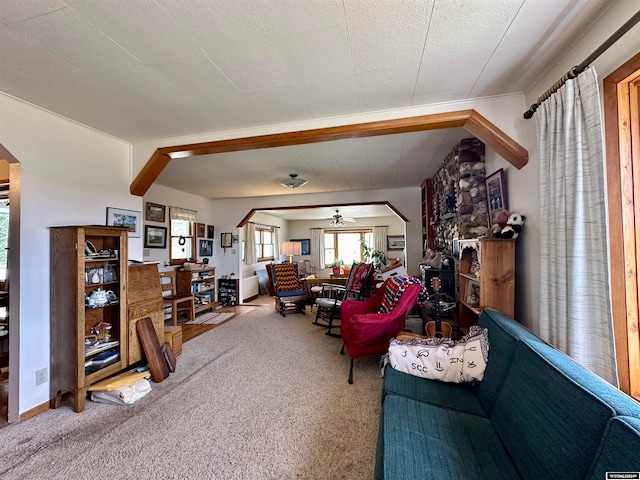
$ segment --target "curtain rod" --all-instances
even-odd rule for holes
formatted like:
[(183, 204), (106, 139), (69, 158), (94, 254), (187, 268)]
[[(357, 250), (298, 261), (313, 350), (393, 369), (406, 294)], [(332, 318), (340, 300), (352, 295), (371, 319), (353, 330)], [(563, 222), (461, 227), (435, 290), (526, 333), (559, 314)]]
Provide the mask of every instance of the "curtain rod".
[(581, 73), (589, 67), (591, 63), (609, 48), (618, 40), (640, 21), (640, 9), (621, 27), (595, 50), (581, 63), (575, 66), (571, 69), (559, 80), (542, 95), (538, 99), (522, 116), (526, 119), (531, 119), (541, 103), (546, 100), (560, 88), (564, 85), (567, 80), (575, 78)]

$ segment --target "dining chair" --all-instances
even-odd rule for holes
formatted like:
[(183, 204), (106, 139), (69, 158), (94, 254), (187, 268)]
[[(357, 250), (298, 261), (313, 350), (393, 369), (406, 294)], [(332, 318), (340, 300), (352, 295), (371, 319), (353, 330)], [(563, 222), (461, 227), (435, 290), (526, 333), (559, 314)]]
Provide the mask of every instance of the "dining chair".
[(177, 293), (176, 282), (176, 271), (159, 272), (164, 306), (166, 312), (168, 308), (171, 308), (171, 314), (172, 324), (176, 327), (178, 317), (180, 313), (185, 313), (189, 321), (195, 319), (195, 302), (193, 294), (185, 294)]

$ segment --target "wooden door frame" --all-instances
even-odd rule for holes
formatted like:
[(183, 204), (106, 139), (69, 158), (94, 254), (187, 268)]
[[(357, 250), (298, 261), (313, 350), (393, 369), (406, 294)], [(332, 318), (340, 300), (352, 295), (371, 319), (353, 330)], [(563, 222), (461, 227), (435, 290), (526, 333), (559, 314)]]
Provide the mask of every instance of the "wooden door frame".
[(640, 350), (639, 311), (640, 258), (637, 254), (637, 248), (640, 243), (640, 96), (640, 52), (603, 80), (607, 184), (608, 198), (611, 295), (616, 351), (620, 389), (626, 393), (640, 400)]
[(21, 190), (21, 163), (0, 143), (0, 157), (9, 162), (9, 180), (10, 186), (9, 195), (10, 207), (9, 230), (9, 246), (8, 262), (10, 270), (9, 303), (9, 368), (8, 415), (8, 423), (17, 423), (22, 419), (19, 412), (20, 380), (20, 286), (21, 282), (20, 269), (20, 227), (21, 221), (20, 212)]

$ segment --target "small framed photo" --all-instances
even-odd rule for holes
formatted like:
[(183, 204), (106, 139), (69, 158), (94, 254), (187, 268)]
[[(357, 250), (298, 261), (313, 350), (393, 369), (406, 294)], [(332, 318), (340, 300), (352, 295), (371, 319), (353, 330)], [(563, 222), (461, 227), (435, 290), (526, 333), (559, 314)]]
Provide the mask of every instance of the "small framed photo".
[(211, 240), (200, 239), (199, 242), (199, 256), (203, 257), (207, 257), (212, 256), (213, 246), (213, 241)]
[(106, 212), (106, 226), (129, 228), (129, 236), (136, 238), (141, 237), (141, 211), (136, 211), (123, 209), (112, 207), (107, 207)]
[(467, 282), (464, 302), (472, 307), (479, 307), (480, 291), (480, 283), (475, 281), (470, 280)]
[(207, 235), (206, 238), (209, 239), (214, 239), (214, 226), (212, 225), (207, 225), (206, 227), (207, 233), (206, 231)]
[(292, 239), (289, 241), (294, 242), (300, 242), (301, 244), (301, 255), (310, 255), (310, 239)]
[(387, 250), (403, 250), (405, 247), (405, 239), (403, 235), (391, 235), (387, 237)]
[(232, 237), (232, 244), (237, 244), (239, 241), (239, 235), (235, 234), (233, 234)]
[(205, 224), (201, 223), (197, 223), (197, 237), (202, 238), (206, 237), (205, 236)]
[(166, 206), (150, 202), (145, 202), (145, 220), (150, 221), (163, 223), (165, 222)]
[(221, 233), (221, 248), (231, 248), (232, 246), (232, 233)]
[(162, 227), (149, 225), (145, 225), (144, 248), (166, 248), (167, 234), (167, 227)]
[(486, 177), (485, 182), (486, 187), (489, 217), (489, 225), (490, 227), (496, 214), (504, 210), (508, 210), (508, 204), (506, 183), (503, 168)]

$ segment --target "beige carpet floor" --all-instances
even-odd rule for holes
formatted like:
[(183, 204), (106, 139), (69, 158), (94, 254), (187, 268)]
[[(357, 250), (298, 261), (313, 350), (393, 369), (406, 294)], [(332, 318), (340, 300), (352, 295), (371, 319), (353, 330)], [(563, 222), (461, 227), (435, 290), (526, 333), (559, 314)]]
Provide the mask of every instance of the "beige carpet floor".
[(155, 385), (148, 395), (132, 405), (118, 406), (87, 402), (87, 409), (79, 415), (73, 412), (69, 404), (0, 430), (0, 478), (5, 479), (247, 479), (368, 479), (373, 477), (381, 385), (377, 357), (355, 360), (355, 384), (347, 385), (349, 357), (339, 354), (341, 340), (325, 336), (325, 329), (311, 324), (311, 315), (294, 314), (282, 317), (267, 305), (230, 321), (184, 344), (175, 372), (164, 382)]
[(235, 315), (237, 315), (233, 312), (207, 312), (209, 313), (204, 313), (196, 317), (196, 319), (185, 322), (187, 324), (216, 324), (221, 323)]

